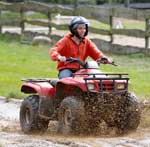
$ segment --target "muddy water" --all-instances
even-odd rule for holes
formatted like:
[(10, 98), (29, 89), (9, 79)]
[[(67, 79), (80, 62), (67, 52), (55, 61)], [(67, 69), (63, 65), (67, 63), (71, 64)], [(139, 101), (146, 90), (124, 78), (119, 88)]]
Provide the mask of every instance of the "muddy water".
[[(138, 128), (136, 132), (133, 132), (127, 135), (119, 137), (115, 137), (114, 133), (113, 135), (113, 131), (112, 129), (110, 133), (108, 129), (109, 134), (103, 134), (95, 136), (66, 136), (58, 135), (56, 132), (57, 126), (57, 122), (50, 122), (48, 131), (43, 134), (26, 135), (21, 132), (19, 124), (19, 115), (20, 101), (11, 100), (10, 102), (5, 102), (4, 98), (0, 98), (0, 147), (150, 147), (150, 128), (144, 128), (145, 123), (141, 123), (140, 127)], [(148, 126), (148, 122), (147, 120), (146, 125), (146, 126)], [(149, 110), (145, 111), (147, 113), (148, 111)]]

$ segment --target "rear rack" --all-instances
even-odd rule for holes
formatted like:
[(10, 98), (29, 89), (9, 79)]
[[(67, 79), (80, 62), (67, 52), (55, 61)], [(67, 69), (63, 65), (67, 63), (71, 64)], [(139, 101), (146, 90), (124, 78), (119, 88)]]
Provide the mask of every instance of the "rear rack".
[[(124, 76), (128, 76), (128, 74), (126, 73), (100, 73), (96, 74), (86, 74), (93, 77), (88, 77), (84, 78), (87, 90), (90, 92), (96, 92), (91, 90), (88, 88), (88, 84), (89, 82), (87, 81), (94, 80), (99, 81), (99, 89), (98, 93), (120, 93), (124, 92), (128, 90), (128, 84), (129, 78), (127, 77), (122, 77)], [(126, 81), (126, 85), (125, 85), (126, 87), (122, 90), (118, 91), (120, 90), (117, 90), (116, 83), (116, 79), (117, 81), (121, 80), (120, 81), (124, 80)], [(107, 77), (97, 77), (97, 75), (104, 75)], [(112, 84), (105, 84), (103, 83), (107, 81), (109, 83), (111, 82)]]
[(21, 79), (21, 81), (30, 82), (48, 82), (52, 79), (46, 78), (29, 78), (27, 79)]
[(36, 82), (38, 83), (41, 82), (46, 82), (50, 83), (53, 87), (55, 87), (58, 81), (58, 79), (56, 78), (51, 79), (49, 78), (31, 78), (27, 79), (22, 79), (22, 81), (29, 82), (37, 83)]

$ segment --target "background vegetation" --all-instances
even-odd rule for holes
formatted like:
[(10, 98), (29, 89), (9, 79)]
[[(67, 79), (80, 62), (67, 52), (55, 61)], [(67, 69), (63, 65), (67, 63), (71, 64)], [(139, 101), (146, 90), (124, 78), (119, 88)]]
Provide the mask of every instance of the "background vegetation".
[[(57, 77), (56, 63), (50, 60), (48, 52), (49, 52), (50, 46), (38, 46), (40, 47), (35, 46), (20, 44), (19, 39), (15, 38), (13, 39), (8, 36), (4, 35), (0, 35), (0, 56), (1, 54), (0, 63), (0, 95), (8, 97), (22, 98), (26, 96), (20, 92), (20, 90), (22, 83), (21, 79), (24, 78), (52, 78)], [(150, 58), (146, 57), (142, 54), (126, 55), (116, 55), (112, 54), (110, 55), (119, 66), (118, 67), (114, 67), (110, 65), (101, 65), (101, 70), (104, 72), (122, 72), (129, 73), (129, 77), (131, 78), (130, 83), (130, 91), (132, 91), (136, 93), (141, 99), (150, 98), (150, 84), (149, 86), (150, 80), (150, 68), (149, 64), (150, 62)]]
[[(122, 3), (122, 4), (126, 2), (126, 1), (130, 1), (130, 3), (149, 3), (149, 0), (37, 0), (35, 1), (44, 2), (50, 3), (65, 4), (72, 4), (77, 3), (84, 4), (82, 3), (87, 4), (109, 4), (107, 3), (112, 4)], [(2, 0), (0, 1), (11, 2), (19, 2), (28, 1), (32, 1), (30, 0)]]

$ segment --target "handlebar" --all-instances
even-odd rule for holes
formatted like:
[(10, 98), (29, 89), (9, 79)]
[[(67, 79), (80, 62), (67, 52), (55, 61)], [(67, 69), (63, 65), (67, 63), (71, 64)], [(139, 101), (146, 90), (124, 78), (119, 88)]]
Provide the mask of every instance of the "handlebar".
[[(86, 65), (86, 63), (77, 58), (69, 57), (71, 58), (67, 58), (66, 60), (66, 64), (74, 62), (79, 63), (83, 68), (87, 68)], [(116, 65), (114, 61), (109, 62), (108, 60), (107, 64), (111, 64), (111, 65), (115, 66), (119, 66), (117, 64)], [(103, 62), (105, 61), (101, 61), (104, 59), (102, 58), (101, 60), (97, 61), (98, 64), (106, 64), (106, 63)]]
[(106, 57), (102, 57), (102, 58), (97, 60), (97, 63), (100, 64), (110, 64), (114, 66), (118, 66), (118, 65), (114, 63), (115, 62), (110, 59)]
[(78, 63), (84, 68), (86, 68), (86, 63), (81, 61), (80, 59), (71, 57), (66, 59), (66, 64), (74, 62)]

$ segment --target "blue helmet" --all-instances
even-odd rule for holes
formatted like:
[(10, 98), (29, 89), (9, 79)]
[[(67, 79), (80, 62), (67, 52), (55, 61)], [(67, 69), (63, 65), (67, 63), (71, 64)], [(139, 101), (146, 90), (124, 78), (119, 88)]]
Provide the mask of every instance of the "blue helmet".
[(78, 25), (81, 24), (85, 24), (86, 28), (86, 32), (85, 32), (84, 36), (87, 36), (88, 33), (89, 21), (85, 18), (81, 16), (76, 16), (78, 17), (74, 17), (71, 21), (69, 27), (70, 32), (74, 35), (78, 37), (80, 40), (81, 38), (78, 33), (77, 30), (76, 31)]

